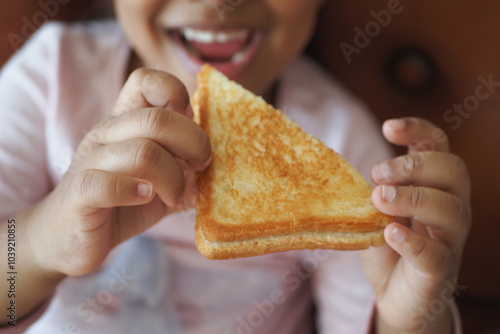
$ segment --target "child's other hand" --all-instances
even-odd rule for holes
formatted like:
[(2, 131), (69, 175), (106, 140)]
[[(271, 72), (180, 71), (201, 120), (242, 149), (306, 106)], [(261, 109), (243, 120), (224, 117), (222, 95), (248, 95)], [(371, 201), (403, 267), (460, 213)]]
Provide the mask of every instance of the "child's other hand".
[(463, 248), (471, 225), (470, 186), (468, 172), (464, 162), (458, 157), (449, 153), (449, 143), (443, 131), (427, 121), (415, 117), (386, 121), (383, 127), (383, 133), (388, 140), (396, 145), (409, 146), (408, 154), (380, 163), (373, 167), (371, 174), (373, 181), (378, 185), (372, 195), (373, 202), (380, 211), (398, 218), (385, 229), (386, 245), (360, 252), (364, 269), (375, 291), (376, 299), (378, 333), (392, 330), (425, 333), (448, 333), (452, 330), (449, 306), (453, 297), (453, 290), (459, 270)]
[(176, 78), (168, 73), (146, 69), (139, 69), (132, 74), (123, 88), (111, 116), (96, 125), (85, 137), (80, 144), (71, 165), (56, 189), (35, 208), (37, 217), (30, 226), (30, 243), (39, 264), (45, 269), (70, 275), (79, 275), (91, 272), (99, 266), (112, 248), (124, 240), (144, 231), (166, 215), (183, 207), (192, 205), (196, 194), (193, 170), (203, 170), (210, 161), (211, 151), (209, 139), (204, 131), (191, 120), (192, 112), (189, 106), (189, 96), (183, 84)]

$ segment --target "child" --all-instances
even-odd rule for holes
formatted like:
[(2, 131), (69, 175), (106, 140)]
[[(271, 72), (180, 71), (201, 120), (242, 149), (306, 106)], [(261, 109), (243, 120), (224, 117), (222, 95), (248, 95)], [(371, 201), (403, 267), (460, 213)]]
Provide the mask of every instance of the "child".
[[(114, 21), (75, 25), (48, 24), (5, 66), (0, 78), (1, 123), (0, 148), (0, 209), (2, 241), (15, 237), (15, 258), (14, 275), (15, 298), (8, 297), (13, 283), (2, 277), (0, 303), (7, 316), (1, 318), (3, 333), (29, 328), (26, 333), (313, 333), (312, 301), (316, 304), (318, 333), (461, 333), (453, 296), (463, 248), (470, 225), (469, 182), (466, 168), (459, 158), (449, 153), (448, 142), (442, 131), (423, 119), (409, 118), (385, 121), (382, 133), (389, 142), (409, 147), (409, 154), (391, 159), (389, 150), (368, 111), (335, 82), (308, 60), (299, 55), (311, 36), (322, 0), (251, 0), (245, 1), (115, 0), (115, 8), (120, 28)], [(193, 210), (181, 211), (195, 204), (194, 170), (203, 170), (210, 162), (210, 145), (206, 135), (193, 121), (188, 99), (195, 89), (195, 75), (201, 64), (206, 61), (284, 110), (306, 130), (334, 148), (376, 184), (372, 199), (378, 210), (399, 218), (385, 229), (387, 245), (361, 252), (297, 251), (229, 261), (208, 261), (195, 250)], [(1, 258), (8, 258), (3, 241)], [(15, 328), (7, 322), (17, 320)]]

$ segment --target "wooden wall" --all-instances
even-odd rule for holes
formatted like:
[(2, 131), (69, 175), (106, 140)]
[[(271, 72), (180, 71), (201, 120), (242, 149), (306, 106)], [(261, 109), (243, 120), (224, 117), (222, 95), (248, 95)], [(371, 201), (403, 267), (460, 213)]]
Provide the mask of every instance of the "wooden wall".
[[(478, 333), (482, 330), (500, 329), (500, 221), (498, 212), (500, 196), (500, 38), (498, 34), (500, 30), (500, 1), (441, 0), (401, 1), (374, 0), (364, 1), (329, 1), (322, 12), (317, 34), (311, 49), (316, 58), (333, 74), (346, 84), (355, 94), (363, 98), (380, 120), (407, 115), (419, 115), (436, 123), (446, 131), (451, 141), (452, 151), (465, 159), (470, 171), (472, 183), (473, 226), (466, 246), (459, 283), (468, 287), (458, 300), (463, 303), (464, 319), (468, 326), (466, 333)], [(485, 80), (495, 82), (490, 92), (480, 88), (478, 97), (476, 89)], [(389, 8), (388, 3), (400, 3), (399, 7)], [(357, 27), (369, 37), (363, 39)], [(371, 37), (366, 33), (367, 24)], [(389, 19), (385, 14), (392, 11)]]

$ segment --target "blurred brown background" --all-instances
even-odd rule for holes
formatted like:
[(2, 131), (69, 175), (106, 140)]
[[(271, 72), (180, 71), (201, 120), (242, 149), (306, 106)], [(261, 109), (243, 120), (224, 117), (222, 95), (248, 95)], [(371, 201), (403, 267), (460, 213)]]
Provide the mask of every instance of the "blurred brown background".
[[(498, 221), (496, 201), (500, 199), (500, 38), (500, 1), (447, 0), (403, 1), (371, 0), (365, 1), (329, 0), (322, 12), (317, 33), (309, 50), (320, 63), (366, 102), (380, 120), (399, 116), (416, 115), (429, 119), (443, 128), (449, 134), (453, 152), (464, 158), (470, 170), (472, 181), (473, 226), (465, 252), (459, 284), (467, 286), (458, 299), (466, 333), (483, 333), (500, 329), (500, 227), (495, 225)], [(43, 7), (36, 1), (19, 0), (14, 2), (4, 2), (0, 7), (0, 66), (13, 53), (19, 38), (23, 39), (46, 18), (71, 21), (109, 14), (109, 1), (72, 0), (63, 5), (56, 1), (45, 1), (59, 6)], [(485, 79), (499, 84), (481, 88), (479, 96), (476, 89)]]
[[(471, 175), (472, 189), (473, 224), (465, 251), (459, 283), (468, 287), (458, 299), (466, 333), (481, 333), (492, 330), (500, 330), (500, 229), (497, 211), (500, 197), (500, 38), (498, 34), (500, 30), (500, 1), (441, 0), (401, 1), (399, 7), (388, 7), (388, 3), (398, 3), (397, 1), (377, 0), (361, 1), (333, 0), (328, 2), (322, 15), (312, 50), (319, 61), (357, 95), (363, 98), (380, 120), (407, 115), (418, 115), (432, 121), (444, 129), (449, 136), (453, 152), (465, 159)], [(492, 92), (480, 88), (478, 97), (475, 89), (481, 84), (480, 76), (497, 83)], [(367, 38), (363, 38), (359, 30), (363, 31)]]

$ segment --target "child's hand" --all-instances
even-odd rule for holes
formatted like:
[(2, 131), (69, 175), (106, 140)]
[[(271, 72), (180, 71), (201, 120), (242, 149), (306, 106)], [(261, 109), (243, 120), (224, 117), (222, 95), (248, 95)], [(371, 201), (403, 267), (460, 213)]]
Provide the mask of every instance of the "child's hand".
[(47, 270), (70, 275), (79, 275), (91, 272), (99, 266), (112, 248), (121, 242), (143, 231), (180, 206), (192, 204), (196, 193), (192, 169), (201, 170), (209, 163), (211, 152), (209, 140), (204, 131), (189, 118), (193, 116), (189, 106), (189, 96), (183, 84), (176, 78), (164, 72), (141, 69), (132, 74), (122, 90), (112, 115), (98, 124), (88, 133), (80, 144), (70, 167), (54, 191), (37, 206), (34, 213), (36, 217), (28, 230), (30, 242), (38, 264)]
[(373, 167), (371, 174), (373, 181), (378, 185), (372, 195), (373, 202), (380, 211), (399, 218), (385, 229), (385, 237), (387, 245), (360, 252), (364, 269), (375, 291), (377, 314), (377, 332), (405, 331), (423, 333), (451, 333), (451, 322), (449, 304), (453, 298), (453, 292), (460, 265), (463, 249), (471, 223), (470, 188), (468, 172), (464, 163), (460, 158), (449, 153), (449, 144), (444, 132), (425, 120), (414, 118), (385, 121), (383, 132), (386, 138), (392, 143), (409, 147), (408, 155), (402, 156), (380, 163)]

